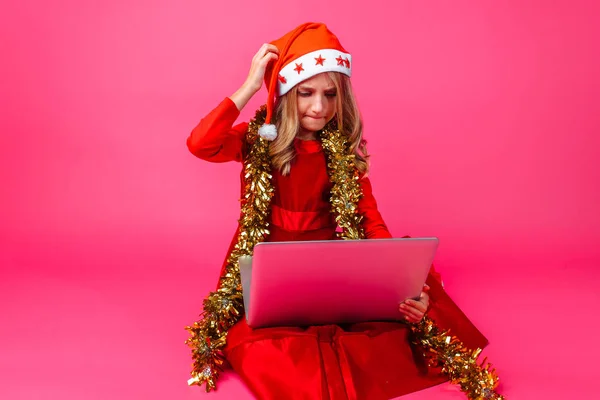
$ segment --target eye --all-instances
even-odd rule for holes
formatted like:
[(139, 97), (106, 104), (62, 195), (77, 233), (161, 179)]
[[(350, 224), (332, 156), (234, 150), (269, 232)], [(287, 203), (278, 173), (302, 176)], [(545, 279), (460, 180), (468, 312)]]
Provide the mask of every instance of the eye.
[(298, 95), (302, 97), (308, 97), (312, 94), (309, 92), (298, 92)]
[(331, 98), (336, 97), (337, 93), (335, 92), (329, 92), (325, 94), (327, 96), (325, 97), (329, 97)]

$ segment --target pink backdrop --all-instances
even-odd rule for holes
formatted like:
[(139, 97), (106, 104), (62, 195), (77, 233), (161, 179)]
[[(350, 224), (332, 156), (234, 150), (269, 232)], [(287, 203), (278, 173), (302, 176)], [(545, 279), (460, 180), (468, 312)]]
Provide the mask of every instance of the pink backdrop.
[[(223, 257), (236, 224), (239, 165), (210, 165), (188, 154), (184, 140), (200, 118), (244, 81), (252, 54), (263, 44), (306, 20), (325, 21), (353, 55), (355, 85), (373, 155), (372, 180), (382, 213), (394, 235), (437, 235), (442, 243), (436, 261), (451, 294), (493, 342), (486, 352), (500, 372), (504, 391), (511, 399), (585, 397), (592, 392), (599, 349), (594, 339), (586, 339), (600, 324), (588, 319), (599, 304), (600, 228), (600, 100), (599, 6), (593, 1), (368, 1), (368, 8), (339, 1), (245, 1), (213, 2), (151, 0), (94, 2), (25, 0), (3, 4), (0, 14), (1, 49), (0, 218), (0, 397), (7, 399), (155, 399), (204, 397), (203, 389), (185, 386), (191, 363), (183, 327), (196, 319), (203, 297), (214, 287)], [(252, 398), (237, 377), (227, 373), (213, 399)], [(464, 398), (459, 394), (439, 387), (411, 395), (405, 399)], [(246, 119), (265, 98), (264, 92), (242, 112)]]

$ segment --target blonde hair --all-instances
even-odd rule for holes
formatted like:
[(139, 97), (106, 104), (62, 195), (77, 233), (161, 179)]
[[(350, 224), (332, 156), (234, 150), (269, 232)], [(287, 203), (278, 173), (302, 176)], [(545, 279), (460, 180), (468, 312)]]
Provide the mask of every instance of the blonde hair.
[[(349, 144), (349, 154), (354, 154), (356, 167), (361, 175), (367, 175), (369, 167), (368, 162), (369, 156), (366, 146), (366, 142), (363, 138), (363, 124), (351, 84), (350, 78), (345, 75), (335, 72), (326, 72), (336, 87), (336, 111), (333, 118), (337, 123), (338, 129), (347, 136)], [(297, 100), (298, 84), (277, 100), (274, 118), (278, 133), (277, 138), (270, 144), (270, 151), (273, 167), (278, 170), (284, 175), (288, 175), (290, 171), (292, 162), (295, 156), (294, 140), (300, 129), (300, 124), (297, 109)]]

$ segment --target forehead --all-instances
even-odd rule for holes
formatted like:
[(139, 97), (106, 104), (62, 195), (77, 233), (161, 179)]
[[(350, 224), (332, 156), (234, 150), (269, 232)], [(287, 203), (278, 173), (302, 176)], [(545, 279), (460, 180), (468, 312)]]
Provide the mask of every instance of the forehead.
[(334, 83), (327, 73), (321, 73), (310, 78), (300, 83), (298, 87), (307, 87), (315, 89), (325, 89), (335, 87)]

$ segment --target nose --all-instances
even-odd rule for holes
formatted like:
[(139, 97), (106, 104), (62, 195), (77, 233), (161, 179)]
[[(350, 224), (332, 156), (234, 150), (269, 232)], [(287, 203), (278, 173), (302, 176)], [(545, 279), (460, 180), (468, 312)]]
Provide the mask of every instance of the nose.
[(319, 114), (323, 111), (324, 107), (324, 102), (325, 100), (323, 96), (319, 95), (315, 96), (314, 97), (314, 101), (313, 99), (311, 110), (312, 108), (313, 113), (318, 115)]

